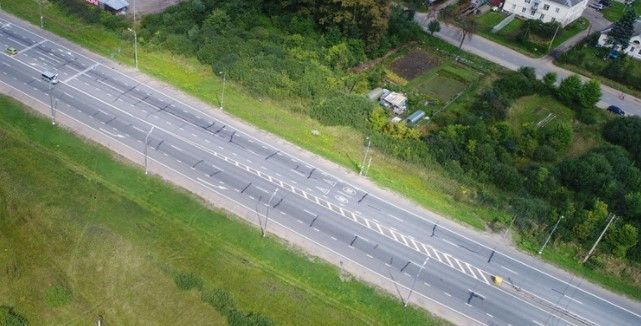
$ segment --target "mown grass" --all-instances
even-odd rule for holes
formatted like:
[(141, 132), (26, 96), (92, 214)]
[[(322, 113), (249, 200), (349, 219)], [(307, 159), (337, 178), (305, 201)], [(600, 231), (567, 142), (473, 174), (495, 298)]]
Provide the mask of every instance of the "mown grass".
[(632, 7), (638, 15), (641, 14), (641, 1), (635, 0), (631, 6), (627, 6), (623, 3), (616, 1), (611, 1), (611, 5), (601, 11), (604, 17), (608, 20), (612, 22), (618, 21), (629, 7)]
[[(254, 97), (235, 84), (228, 81), (225, 91), (225, 111), (231, 114), (354, 171), (359, 168), (353, 162), (358, 162), (362, 155), (365, 135), (350, 128), (324, 126), (304, 113), (290, 109), (292, 103), (278, 102), (268, 99)], [(486, 223), (502, 213), (480, 205), (458, 202), (453, 199), (461, 185), (451, 178), (438, 166), (428, 169), (412, 165), (376, 152), (368, 177), (380, 185), (396, 191), (428, 208), (482, 230)], [(146, 73), (165, 81), (190, 94), (212, 105), (219, 105), (223, 81), (213, 74), (210, 67), (200, 63), (194, 58), (186, 58), (156, 49), (139, 48), (139, 68)], [(133, 48), (130, 42), (116, 33), (96, 25), (88, 25), (71, 16), (66, 15), (54, 5), (47, 5), (45, 12), (45, 28), (91, 50), (129, 65), (133, 65)], [(32, 0), (3, 4), (3, 9), (38, 25), (37, 2)], [(426, 42), (445, 51), (458, 51), (449, 45), (437, 39), (426, 36)], [(321, 131), (319, 136), (312, 135), (312, 130)], [(493, 64), (484, 64), (485, 68), (492, 68)]]
[(221, 324), (226, 311), (218, 312), (210, 306), (209, 293), (222, 291), (232, 296), (238, 308), (245, 312), (259, 313), (279, 324), (444, 324), (420, 309), (405, 309), (399, 301), (359, 282), (341, 279), (338, 268), (291, 251), (271, 237), (263, 238), (256, 229), (221, 212), (210, 210), (194, 197), (167, 185), (158, 179), (146, 177), (141, 170), (121, 163), (107, 150), (89, 145), (68, 132), (53, 127), (44, 119), (33, 117), (13, 101), (0, 96), (0, 178), (1, 210), (0, 265), (9, 267), (0, 271), (4, 286), (0, 287), (0, 305), (11, 305), (34, 324), (79, 322), (85, 324), (93, 323), (99, 314), (112, 324), (170, 323), (175, 324)]

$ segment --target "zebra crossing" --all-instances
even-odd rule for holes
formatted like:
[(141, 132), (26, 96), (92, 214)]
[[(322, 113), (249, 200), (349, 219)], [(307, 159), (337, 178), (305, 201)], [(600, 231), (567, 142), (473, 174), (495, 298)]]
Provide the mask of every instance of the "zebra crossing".
[(391, 227), (388, 227), (377, 222), (361, 216), (351, 211), (317, 196), (313, 195), (286, 182), (253, 168), (248, 165), (214, 151), (209, 151), (218, 157), (228, 162), (277, 186), (297, 195), (313, 203), (338, 214), (353, 221), (366, 228), (384, 236), (404, 246), (427, 256), (432, 259), (466, 275), (487, 284), (490, 284), (491, 274), (477, 267), (458, 259), (447, 253), (439, 250), (430, 245), (403, 234)]

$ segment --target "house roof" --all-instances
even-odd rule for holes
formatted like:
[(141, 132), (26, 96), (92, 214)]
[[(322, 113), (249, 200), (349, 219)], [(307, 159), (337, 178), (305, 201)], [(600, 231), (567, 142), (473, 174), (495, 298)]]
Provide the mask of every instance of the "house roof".
[(114, 10), (121, 10), (128, 7), (129, 3), (125, 0), (99, 0), (102, 4), (111, 8)]
[(585, 0), (549, 0), (549, 1), (568, 7), (572, 7), (584, 1)]
[(390, 92), (390, 93), (384, 96), (384, 100), (393, 105), (399, 107), (404, 106), (406, 101), (407, 101), (407, 97), (404, 95), (400, 93), (394, 92)]

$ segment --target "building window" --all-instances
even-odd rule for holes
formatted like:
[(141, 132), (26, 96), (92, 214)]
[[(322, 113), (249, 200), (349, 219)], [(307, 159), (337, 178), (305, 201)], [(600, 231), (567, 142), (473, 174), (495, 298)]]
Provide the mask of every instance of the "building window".
[(515, 11), (516, 10), (516, 6), (514, 3), (512, 6), (512, 10)]
[(531, 1), (532, 0), (524, 0), (526, 1), (524, 2), (529, 4)]
[(536, 9), (532, 9), (534, 10), (531, 10), (531, 14), (532, 16), (535, 15), (536, 11)]
[(560, 9), (561, 8), (556, 8), (555, 11), (557, 13), (559, 13)]
[(540, 16), (540, 20), (543, 20), (545, 16), (546, 15), (542, 14)]
[(521, 12), (525, 13), (527, 9), (524, 7), (523, 7), (521, 11)]
[(633, 47), (628, 51), (632, 53), (635, 51), (635, 48)]
[(543, 10), (547, 10), (546, 11), (551, 7), (547, 4), (546, 3), (543, 7)]
[(552, 17), (551, 20), (552, 23), (556, 22), (556, 18)]

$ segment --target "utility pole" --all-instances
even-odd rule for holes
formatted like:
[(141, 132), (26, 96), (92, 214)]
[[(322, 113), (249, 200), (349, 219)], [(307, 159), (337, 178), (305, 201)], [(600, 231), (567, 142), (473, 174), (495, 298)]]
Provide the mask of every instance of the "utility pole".
[(414, 279), (410, 288), (410, 290), (407, 298), (404, 303), (404, 306), (407, 307), (409, 303), (409, 300), (416, 282), (424, 268), (426, 264), (429, 259), (429, 255), (424, 261), (424, 262), (421, 266)]
[(148, 140), (151, 134), (155, 128), (155, 126), (152, 126), (152, 127), (145, 137), (144, 156), (144, 163), (145, 175), (149, 174), (148, 173)]
[(279, 189), (280, 188), (276, 188), (269, 199), (267, 203), (267, 209), (265, 215), (265, 223), (264, 227), (261, 227), (262, 232), (262, 236), (265, 237), (266, 235), (266, 230), (268, 222), (270, 207), (271, 209), (271, 202), (274, 197), (278, 191)]
[(371, 143), (371, 139), (369, 136), (365, 139), (369, 141), (368, 142), (363, 159), (361, 164), (360, 169), (359, 175), (363, 175), (364, 169), (365, 169), (365, 165), (367, 161), (367, 158), (369, 154)]
[(40, 27), (42, 30), (44, 27), (43, 19), (44, 20), (43, 14), (43, 10), (42, 5), (43, 5), (42, 1), (44, 0), (38, 0), (39, 6), (40, 25)]
[(136, 26), (136, 0), (133, 0), (133, 25), (135, 29)]
[(614, 221), (616, 219), (616, 215), (610, 213), (608, 216), (612, 216), (599, 236), (590, 250), (582, 261), (582, 263), (585, 263), (593, 253), (596, 247), (601, 240), (604, 235), (609, 227)]
[(48, 84), (49, 86), (48, 88), (50, 100), (50, 108), (52, 121), (52, 125), (56, 125), (55, 116), (55, 107), (53, 95), (53, 80), (50, 80)]
[(220, 106), (221, 110), (224, 110), (224, 96), (226, 84), (226, 70), (224, 70), (218, 73), (223, 75), (223, 85), (221, 97)]
[(552, 39), (551, 40), (549, 44), (547, 52), (549, 53), (553, 44), (554, 41), (561, 26), (560, 22), (555, 32)]
[(558, 220), (557, 222), (551, 231), (546, 240), (539, 251), (538, 250), (538, 255), (541, 255), (546, 246), (551, 238), (553, 234), (556, 230), (560, 222), (564, 217), (565, 216), (561, 215)]
[(135, 66), (138, 71), (139, 68), (138, 63), (138, 59), (137, 40), (137, 34), (135, 30), (136, 29), (128, 28), (128, 30), (134, 34), (134, 50), (135, 62)]

